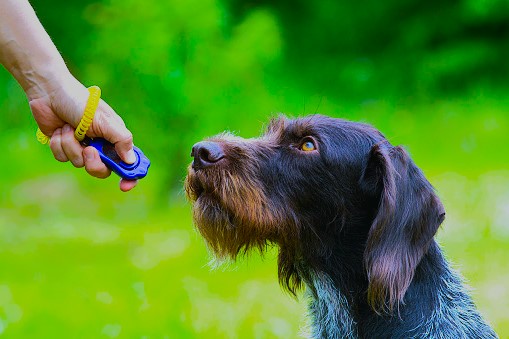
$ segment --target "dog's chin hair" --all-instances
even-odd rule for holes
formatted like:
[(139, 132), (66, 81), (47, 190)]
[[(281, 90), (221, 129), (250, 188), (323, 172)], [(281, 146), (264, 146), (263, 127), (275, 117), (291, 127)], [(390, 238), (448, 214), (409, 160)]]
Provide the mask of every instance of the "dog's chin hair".
[[(251, 234), (252, 227), (240, 224), (234, 224), (227, 221), (229, 215), (223, 215), (219, 213), (214, 215), (204, 215), (202, 210), (196, 210), (194, 222), (198, 231), (204, 239), (212, 259), (210, 266), (223, 266), (234, 262), (240, 257), (248, 256), (252, 250), (256, 250), (263, 254), (267, 245), (267, 240), (263, 237), (257, 237), (257, 234)], [(211, 216), (215, 217), (215, 220), (211, 220)]]
[(228, 257), (219, 257), (212, 254), (207, 265), (211, 270), (216, 271), (214, 270), (229, 271), (236, 270), (238, 266), (234, 265), (235, 261), (235, 259)]

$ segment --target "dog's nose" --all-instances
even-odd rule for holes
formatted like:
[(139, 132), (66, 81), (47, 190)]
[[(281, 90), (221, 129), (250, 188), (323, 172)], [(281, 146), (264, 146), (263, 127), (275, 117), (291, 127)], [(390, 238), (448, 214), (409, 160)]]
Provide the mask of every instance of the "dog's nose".
[(225, 154), (223, 148), (219, 143), (210, 141), (203, 141), (195, 144), (192, 149), (191, 153), (191, 157), (195, 157), (193, 161), (192, 166), (195, 170), (215, 165), (217, 163), (224, 158)]

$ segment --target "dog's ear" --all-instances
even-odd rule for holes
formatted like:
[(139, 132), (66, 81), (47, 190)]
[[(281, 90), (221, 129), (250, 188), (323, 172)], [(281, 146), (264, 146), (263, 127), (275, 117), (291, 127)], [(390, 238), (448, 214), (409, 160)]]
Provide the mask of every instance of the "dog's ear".
[(368, 302), (376, 312), (391, 312), (398, 304), (403, 302), (404, 295), (413, 278), (416, 267), (426, 252), (439, 226), (445, 218), (445, 212), (443, 206), (431, 185), (410, 158), (405, 150), (400, 147), (393, 147), (386, 143), (376, 145), (372, 147), (367, 164), (362, 175), (360, 184), (362, 189), (380, 202), (368, 235), (364, 257), (364, 262), (369, 281), (368, 292)]

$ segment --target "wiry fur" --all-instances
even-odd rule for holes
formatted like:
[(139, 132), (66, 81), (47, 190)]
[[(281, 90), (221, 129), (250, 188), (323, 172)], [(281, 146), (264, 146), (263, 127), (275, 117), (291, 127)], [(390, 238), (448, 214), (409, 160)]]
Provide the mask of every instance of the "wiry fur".
[(312, 338), (336, 338), (353, 339), (358, 338), (356, 326), (348, 300), (335, 286), (333, 282), (329, 276), (323, 273), (316, 273), (308, 284), (308, 296), (310, 300), (308, 308), (308, 312), (311, 319), (311, 334)]
[[(304, 283), (308, 288), (313, 338), (496, 338), (496, 334), (486, 324), (475, 308), (459, 277), (449, 267), (433, 237), (445, 216), (444, 209), (433, 188), (402, 147), (393, 147), (380, 132), (367, 125), (319, 116), (291, 120), (281, 117), (272, 121), (263, 136), (257, 139), (243, 139), (225, 133), (208, 140), (225, 155), (206, 166), (190, 166), (185, 189), (192, 202), (195, 224), (216, 257), (233, 259), (254, 247), (262, 251), (271, 243), (279, 247), (278, 273), (281, 285), (294, 294)], [(300, 146), (311, 139), (316, 145), (316, 151), (304, 152)], [(195, 153), (195, 165), (200, 157)]]

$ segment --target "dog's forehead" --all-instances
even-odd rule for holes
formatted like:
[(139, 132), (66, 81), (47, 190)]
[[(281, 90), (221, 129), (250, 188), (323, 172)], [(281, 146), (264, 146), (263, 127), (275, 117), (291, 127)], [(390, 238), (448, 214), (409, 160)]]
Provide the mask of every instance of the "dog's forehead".
[(368, 139), (377, 142), (385, 138), (380, 132), (371, 126), (366, 124), (335, 118), (319, 115), (312, 115), (306, 117), (291, 119), (281, 116), (271, 120), (269, 124), (265, 135), (282, 139), (289, 137), (302, 137), (310, 135), (329, 138), (340, 137), (358, 139)]
[(279, 136), (281, 137), (290, 135), (299, 136), (316, 133), (318, 130), (322, 129), (326, 126), (331, 126), (333, 120), (340, 120), (318, 115), (313, 115), (305, 117), (292, 119), (283, 116), (279, 116), (271, 120), (267, 128), (266, 135)]

